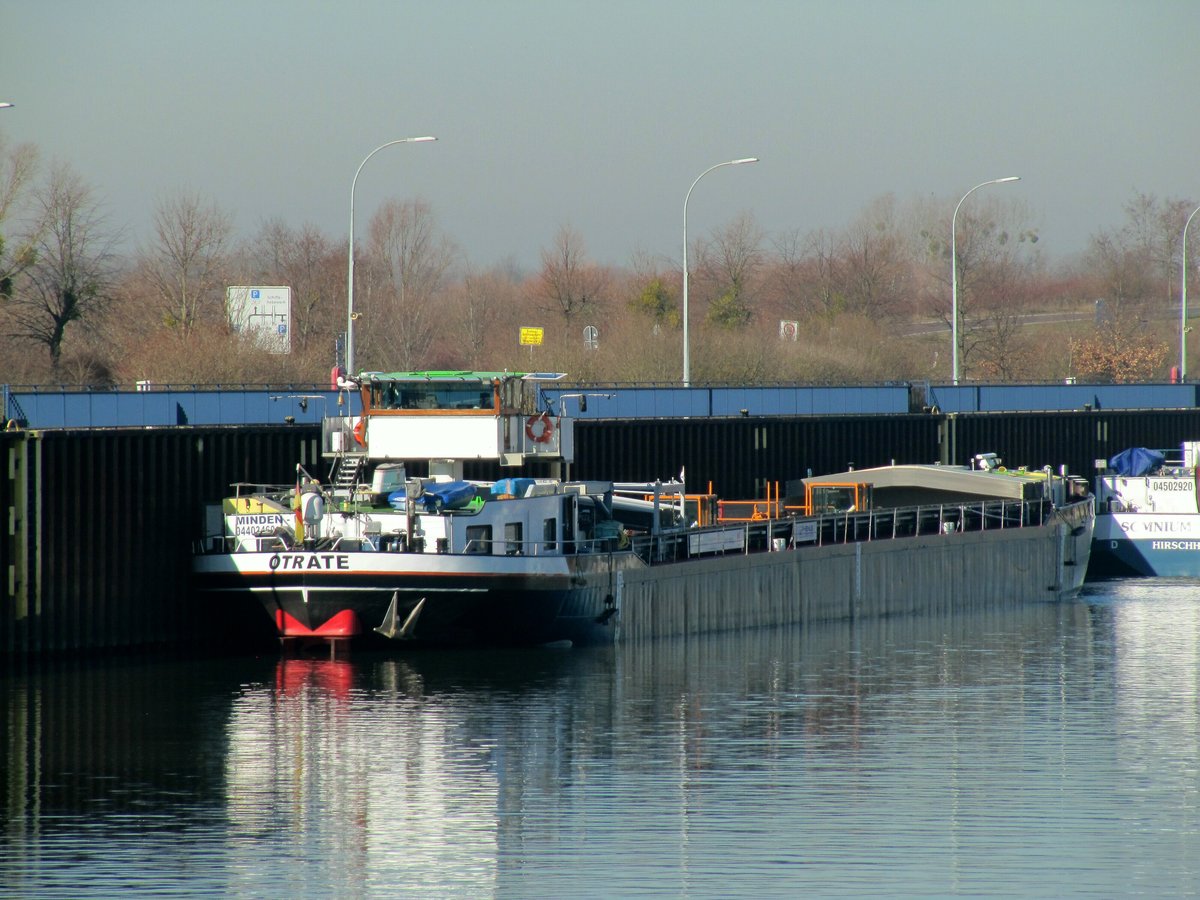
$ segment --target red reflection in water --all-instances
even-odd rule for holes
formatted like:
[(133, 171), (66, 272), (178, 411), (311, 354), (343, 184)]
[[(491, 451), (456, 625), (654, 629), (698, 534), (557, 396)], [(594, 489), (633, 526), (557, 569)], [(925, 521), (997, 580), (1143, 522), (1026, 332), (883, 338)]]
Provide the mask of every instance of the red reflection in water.
[(354, 668), (348, 661), (332, 659), (281, 658), (276, 667), (276, 690), (278, 695), (288, 697), (297, 696), (311, 688), (336, 699), (348, 699), (352, 687)]

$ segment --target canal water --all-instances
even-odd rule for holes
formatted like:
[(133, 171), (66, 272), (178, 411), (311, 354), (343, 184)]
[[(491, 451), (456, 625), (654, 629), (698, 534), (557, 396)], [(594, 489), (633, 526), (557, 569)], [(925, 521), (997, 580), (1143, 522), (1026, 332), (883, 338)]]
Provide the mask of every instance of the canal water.
[(61, 663), (0, 675), (3, 787), (0, 895), (7, 897), (209, 896), (214, 897), (667, 897), (1180, 895), (1200, 893), (1200, 581), (1141, 580), (1092, 585), (1078, 602), (1032, 604), (955, 617), (902, 617), (592, 650), (357, 655), (347, 660), (252, 658)]

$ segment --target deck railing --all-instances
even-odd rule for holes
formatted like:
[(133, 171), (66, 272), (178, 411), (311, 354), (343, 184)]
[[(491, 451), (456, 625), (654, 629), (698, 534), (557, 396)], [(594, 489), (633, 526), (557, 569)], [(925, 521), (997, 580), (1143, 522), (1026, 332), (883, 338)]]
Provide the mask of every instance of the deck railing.
[[(822, 546), (930, 535), (959, 533), (1043, 525), (1053, 508), (1048, 500), (987, 500), (969, 503), (924, 505), (830, 514), (808, 517), (755, 520), (659, 536), (639, 535), (632, 539), (632, 548), (646, 563), (652, 564), (715, 554), (764, 552), (806, 546)], [(721, 535), (738, 535), (738, 540), (720, 540)]]
[[(430, 550), (441, 553), (495, 555), (498, 547), (507, 555), (583, 554), (615, 552), (629, 547), (648, 564), (715, 555), (776, 551), (806, 546), (820, 546), (1043, 525), (1054, 508), (1048, 500), (993, 500), (965, 503), (924, 505), (752, 520), (668, 532), (656, 535), (625, 532), (620, 536), (570, 541), (523, 540), (509, 537), (471, 538), (465, 547), (450, 546), (446, 537), (431, 542)], [(227, 552), (231, 549), (292, 550), (287, 534), (268, 535), (206, 536), (202, 550), (206, 552)], [(424, 551), (424, 542), (370, 532), (361, 538), (376, 550)], [(344, 543), (346, 548), (362, 546), (357, 538)], [(330, 548), (330, 540), (322, 541), (322, 549)]]

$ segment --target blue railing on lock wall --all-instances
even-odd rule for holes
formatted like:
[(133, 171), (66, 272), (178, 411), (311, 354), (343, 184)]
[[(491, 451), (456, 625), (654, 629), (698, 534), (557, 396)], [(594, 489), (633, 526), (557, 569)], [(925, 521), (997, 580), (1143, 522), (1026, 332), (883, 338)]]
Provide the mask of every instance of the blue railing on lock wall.
[[(1200, 403), (1197, 383), (1104, 385), (1087, 384), (939, 385), (926, 382), (836, 386), (830, 385), (683, 386), (656, 384), (567, 385), (559, 382), (543, 391), (544, 405), (554, 413), (589, 419), (688, 418), (752, 416), (776, 416), (1196, 408)], [(317, 424), (326, 415), (358, 415), (362, 410), (358, 394), (333, 391), (312, 385), (237, 385), (143, 386), (134, 390), (81, 389), (55, 386), (3, 386), (1, 395), (6, 428), (90, 428), (289, 424)]]

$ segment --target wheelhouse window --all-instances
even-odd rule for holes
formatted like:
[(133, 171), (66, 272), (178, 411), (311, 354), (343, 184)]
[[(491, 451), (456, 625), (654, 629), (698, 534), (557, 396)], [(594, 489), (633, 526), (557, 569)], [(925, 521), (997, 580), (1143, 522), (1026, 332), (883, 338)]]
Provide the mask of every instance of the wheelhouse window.
[(376, 381), (371, 384), (371, 403), (373, 408), (384, 410), (417, 410), (434, 409), (457, 410), (493, 410), (495, 406), (494, 392), (490, 384), (475, 382), (460, 383), (456, 382), (404, 382)]
[(556, 551), (556, 546), (558, 526), (556, 518), (551, 517), (544, 520), (543, 525), (543, 534), (542, 538), (543, 542), (544, 552), (552, 553)]

